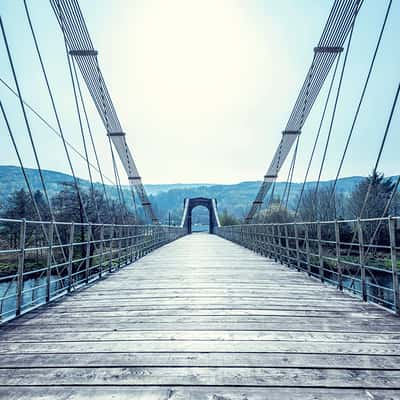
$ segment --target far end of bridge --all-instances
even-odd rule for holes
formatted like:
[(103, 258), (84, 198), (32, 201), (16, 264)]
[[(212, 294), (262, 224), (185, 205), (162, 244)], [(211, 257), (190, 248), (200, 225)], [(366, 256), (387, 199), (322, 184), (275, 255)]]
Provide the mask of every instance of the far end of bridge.
[(185, 232), (189, 234), (192, 233), (192, 213), (193, 209), (199, 206), (202, 206), (208, 209), (209, 215), (209, 233), (216, 233), (216, 229), (220, 227), (220, 223), (218, 215), (217, 206), (217, 200), (214, 198), (197, 197), (195, 198), (185, 198), (184, 203), (184, 208), (182, 216), (181, 224), (181, 228), (184, 228)]

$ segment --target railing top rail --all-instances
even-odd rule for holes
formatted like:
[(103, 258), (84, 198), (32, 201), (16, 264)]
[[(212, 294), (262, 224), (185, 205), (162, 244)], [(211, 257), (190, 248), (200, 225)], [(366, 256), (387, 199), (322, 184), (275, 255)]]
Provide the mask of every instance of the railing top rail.
[(161, 224), (157, 225), (145, 224), (113, 224), (107, 223), (103, 224), (99, 223), (84, 222), (64, 221), (47, 221), (19, 219), (0, 218), (0, 223), (20, 223), (24, 222), (28, 224), (43, 225), (48, 225), (52, 224), (59, 225), (70, 225), (74, 224), (76, 226), (82, 226), (103, 227), (101, 226), (108, 227), (150, 227), (153, 229), (162, 228), (177, 229), (181, 228), (178, 226), (163, 225)]
[(299, 225), (312, 225), (323, 224), (346, 223), (369, 222), (374, 222), (394, 220), (398, 221), (400, 220), (400, 216), (388, 216), (384, 217), (369, 218), (347, 219), (327, 220), (311, 221), (298, 221), (266, 223), (243, 224), (231, 225), (222, 226), (221, 228), (237, 227), (244, 226), (248, 227), (261, 226), (276, 226)]

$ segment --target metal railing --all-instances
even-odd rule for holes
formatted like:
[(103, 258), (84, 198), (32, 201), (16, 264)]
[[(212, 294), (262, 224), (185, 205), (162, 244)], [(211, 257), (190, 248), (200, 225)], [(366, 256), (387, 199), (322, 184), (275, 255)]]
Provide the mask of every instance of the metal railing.
[(366, 301), (373, 303), (400, 314), (400, 302), (399, 279), (400, 265), (398, 260), (400, 236), (400, 217), (388, 217), (384, 218), (305, 222), (239, 225), (219, 227), (216, 234), (250, 249), (262, 255), (273, 259), (301, 271), (324, 282), (334, 285), (340, 290), (346, 290)]
[(0, 219), (0, 323), (7, 321), (103, 277), (109, 273), (133, 262), (159, 247), (164, 245), (184, 235), (184, 230), (178, 227), (155, 225), (131, 225), (49, 222), (4, 219)]

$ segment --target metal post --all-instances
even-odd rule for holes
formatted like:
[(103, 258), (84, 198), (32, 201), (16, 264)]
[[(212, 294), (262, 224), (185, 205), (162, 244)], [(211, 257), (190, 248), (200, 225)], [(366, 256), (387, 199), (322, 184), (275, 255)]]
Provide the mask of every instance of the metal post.
[(296, 258), (297, 268), (299, 272), (301, 268), (300, 257), (299, 240), (298, 233), (298, 226), (296, 222), (295, 221), (294, 226), (295, 239), (296, 251)]
[(90, 262), (91, 259), (90, 254), (91, 243), (92, 235), (92, 228), (91, 223), (88, 223), (87, 230), (87, 236), (88, 234), (86, 245), (86, 251), (85, 270), (85, 282), (86, 284), (89, 282), (90, 266), (91, 263)]
[(134, 258), (135, 262), (139, 257), (138, 256), (138, 249), (137, 244), (138, 240), (137, 239), (138, 232), (138, 228), (136, 225), (134, 228), (133, 246), (134, 248)]
[(16, 311), (16, 316), (20, 316), (23, 299), (24, 269), (25, 248), (26, 228), (26, 220), (22, 218), (20, 225), (20, 248), (18, 256), (18, 267), (17, 276)]
[(113, 244), (114, 236), (115, 224), (112, 224), (111, 229), (110, 237), (109, 244), (110, 242), (109, 255), (109, 272), (112, 272), (113, 262)]
[(273, 225), (268, 225), (268, 230), (267, 228), (268, 234), (268, 238), (270, 253), (270, 258), (275, 259), (276, 259), (275, 254), (274, 241), (273, 243), (274, 237), (273, 235), (274, 233)]
[(278, 258), (280, 263), (283, 264), (282, 257), (282, 251), (281, 234), (280, 226), (281, 225), (277, 224), (277, 231), (278, 249)]
[(118, 233), (118, 270), (121, 266), (121, 251), (122, 243), (123, 227), (121, 226), (119, 226)]
[(317, 221), (317, 235), (318, 245), (319, 265), (319, 274), (321, 282), (325, 281), (324, 280), (324, 272), (323, 268), (324, 264), (323, 258), (322, 243), (322, 238), (321, 225), (320, 221)]
[(364, 240), (362, 228), (360, 218), (358, 218), (357, 221), (358, 234), (359, 244), (359, 259), (360, 265), (361, 283), (361, 287), (362, 297), (363, 301), (367, 301), (367, 297), (366, 276), (365, 263), (364, 244)]
[(102, 224), (100, 230), (100, 261), (99, 274), (99, 278), (101, 278), (102, 274), (103, 265), (104, 261), (104, 224)]
[(133, 261), (133, 237), (134, 227), (130, 227), (128, 230), (129, 234), (129, 263), (132, 263)]
[(264, 224), (261, 228), (262, 232), (262, 236), (263, 240), (262, 239), (263, 245), (263, 255), (266, 257), (270, 256), (269, 255), (268, 246), (267, 229), (267, 228)]
[(396, 313), (400, 314), (400, 293), (397, 263), (396, 239), (395, 230), (395, 220), (391, 217), (388, 218), (390, 241), (391, 252), (392, 274), (393, 293), (394, 297), (394, 309)]
[(278, 262), (278, 253), (277, 246), (276, 229), (274, 228), (277, 228), (275, 224), (273, 224), (272, 227), (272, 241), (273, 245), (274, 259), (275, 262)]
[(285, 239), (286, 255), (286, 262), (289, 267), (291, 266), (290, 250), (289, 246), (289, 242), (288, 227), (286, 223), (284, 226)]
[(67, 268), (68, 280), (68, 292), (70, 292), (72, 288), (72, 275), (73, 263), (74, 243), (74, 231), (75, 227), (74, 222), (72, 222), (70, 228), (69, 248), (68, 249), (68, 264)]
[(53, 243), (54, 229), (54, 222), (52, 221), (49, 226), (48, 241), (47, 261), (46, 282), (46, 300), (45, 298), (46, 303), (50, 301), (51, 295), (51, 275), (52, 257), (53, 253), (52, 252)]
[(340, 261), (340, 229), (339, 224), (337, 220), (335, 220), (335, 234), (336, 254), (336, 259), (337, 265), (336, 265), (338, 276), (338, 286), (339, 290), (343, 291), (343, 284), (342, 267)]
[(311, 276), (311, 262), (310, 255), (309, 236), (309, 232), (308, 225), (306, 224), (304, 224), (305, 231), (305, 235), (306, 253), (307, 271), (309, 276)]

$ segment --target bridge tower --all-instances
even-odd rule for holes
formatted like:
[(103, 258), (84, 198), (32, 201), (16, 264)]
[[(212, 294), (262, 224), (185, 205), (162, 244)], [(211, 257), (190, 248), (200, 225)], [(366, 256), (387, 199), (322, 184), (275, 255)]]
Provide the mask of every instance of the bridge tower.
[(209, 233), (214, 234), (217, 227), (220, 227), (220, 224), (217, 209), (217, 203), (216, 199), (200, 197), (195, 198), (185, 198), (184, 203), (184, 209), (182, 217), (181, 226), (189, 235), (192, 231), (192, 210), (198, 206), (203, 206), (207, 208), (209, 212)]

